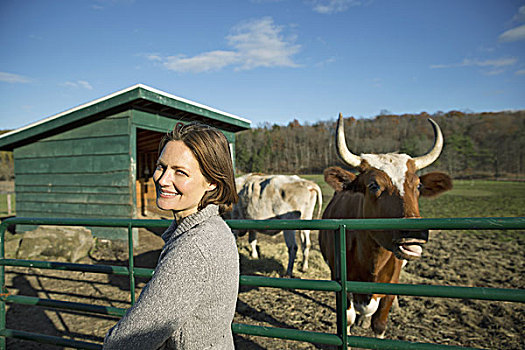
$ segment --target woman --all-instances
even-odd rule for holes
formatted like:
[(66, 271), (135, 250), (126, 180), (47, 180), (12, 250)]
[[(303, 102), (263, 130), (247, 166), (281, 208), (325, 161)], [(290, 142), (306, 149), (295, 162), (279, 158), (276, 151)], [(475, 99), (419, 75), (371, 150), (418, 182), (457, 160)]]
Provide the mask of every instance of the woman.
[(197, 123), (183, 124), (179, 122), (174, 130), (166, 135), (159, 146), (159, 157), (154, 175), (157, 197), (157, 205), (160, 209), (173, 211), (174, 221), (162, 236), (165, 243), (152, 278), (144, 288), (135, 305), (130, 308), (125, 315), (107, 334), (104, 343), (104, 349), (234, 349), (231, 325), (235, 311), (239, 276), (239, 259), (234, 236), (219, 214), (229, 209), (238, 199), (236, 191), (229, 145), (223, 134), (216, 129)]

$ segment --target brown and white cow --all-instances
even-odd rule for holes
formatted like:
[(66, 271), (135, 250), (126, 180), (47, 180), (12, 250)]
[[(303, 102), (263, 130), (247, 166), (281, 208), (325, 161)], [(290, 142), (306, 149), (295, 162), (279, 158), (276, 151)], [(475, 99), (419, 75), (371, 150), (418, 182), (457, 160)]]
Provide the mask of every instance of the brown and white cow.
[[(435, 141), (433, 148), (425, 155), (413, 158), (408, 155), (395, 153), (381, 154), (363, 154), (359, 156), (351, 153), (346, 146), (342, 115), (340, 115), (337, 127), (336, 137), (338, 153), (345, 163), (359, 170), (357, 175), (338, 167), (327, 168), (324, 173), (325, 179), (336, 191), (323, 214), (323, 219), (384, 218), (420, 218), (418, 200), (420, 196), (435, 196), (452, 188), (452, 180), (448, 175), (440, 172), (434, 172), (419, 176), (415, 172), (428, 166), (438, 158), (443, 146), (443, 138), (440, 128), (433, 120), (429, 119), (434, 129)], [(356, 281), (398, 283), (401, 270), (406, 260), (419, 258), (422, 253), (422, 245), (428, 241), (428, 230), (411, 230), (355, 231), (347, 230), (346, 237), (347, 269), (347, 280)], [(370, 321), (375, 334), (382, 338), (385, 333), (388, 314), (396, 296), (378, 294), (368, 295), (348, 293), (348, 305), (347, 316), (349, 327), (356, 321), (356, 316), (363, 317), (362, 321)], [(335, 276), (334, 240), (336, 236), (334, 231), (320, 231), (319, 238), (320, 246), (323, 256), (331, 268), (333, 280)]]

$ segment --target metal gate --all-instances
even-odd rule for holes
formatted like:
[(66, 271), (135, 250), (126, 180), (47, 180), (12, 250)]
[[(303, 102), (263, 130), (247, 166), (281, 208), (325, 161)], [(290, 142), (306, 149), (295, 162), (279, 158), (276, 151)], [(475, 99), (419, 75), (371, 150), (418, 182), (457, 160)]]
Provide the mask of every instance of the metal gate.
[[(16, 218), (11, 218), (3, 221), (0, 227), (0, 284), (2, 288), (0, 296), (0, 349), (6, 349), (5, 338), (9, 337), (81, 349), (102, 349), (99, 344), (45, 335), (6, 328), (6, 303), (32, 305), (56, 309), (116, 316), (123, 316), (127, 309), (16, 295), (10, 295), (5, 286), (5, 266), (32, 267), (44, 269), (76, 271), (121, 275), (129, 276), (131, 302), (135, 303), (135, 277), (151, 277), (153, 270), (134, 267), (132, 228), (167, 228), (172, 221), (166, 220), (109, 219)], [(323, 280), (286, 279), (240, 275), (240, 285), (292, 289), (331, 291), (336, 293), (337, 330), (335, 334), (242, 324), (231, 324), (234, 333), (278, 338), (338, 346), (346, 350), (349, 346), (376, 349), (468, 349), (462, 347), (346, 335), (347, 322), (346, 315), (346, 292), (370, 294), (374, 293), (419, 296), (489, 300), (496, 301), (525, 302), (525, 289), (510, 289), (377, 283), (346, 281), (346, 269), (345, 230), (384, 229), (443, 229), (447, 230), (478, 229), (525, 229), (525, 217), (512, 218), (458, 218), (436, 219), (365, 219), (337, 220), (231, 220), (227, 222), (232, 229), (291, 229), (336, 230), (338, 237), (336, 241), (336, 261), (338, 273), (335, 281)], [(129, 266), (94, 265), (15, 259), (5, 259), (4, 243), (7, 226), (17, 224), (104, 227), (128, 227)]]

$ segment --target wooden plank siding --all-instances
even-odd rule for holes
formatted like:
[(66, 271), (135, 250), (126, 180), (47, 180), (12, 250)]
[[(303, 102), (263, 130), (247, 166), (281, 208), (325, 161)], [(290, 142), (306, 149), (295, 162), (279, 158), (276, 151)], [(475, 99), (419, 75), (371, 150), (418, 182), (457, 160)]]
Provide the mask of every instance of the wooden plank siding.
[(177, 122), (189, 122), (182, 120), (176, 119), (173, 117), (169, 117), (143, 111), (137, 110), (132, 110), (132, 123), (135, 127), (158, 132), (166, 133), (173, 129)]
[[(124, 112), (38, 141), (18, 148), (14, 149), (15, 167), (15, 182), (17, 215), (27, 217), (72, 217), (95, 218), (131, 218), (135, 216), (134, 189), (131, 173), (134, 169), (131, 154), (132, 145), (130, 113)], [(125, 238), (127, 230), (120, 229), (91, 228), (95, 236), (107, 238)]]
[[(173, 129), (177, 122), (188, 123), (192, 121), (184, 118), (178, 119), (172, 116), (168, 117), (143, 111), (137, 110), (132, 110), (132, 122), (135, 127), (158, 132), (165, 133)], [(230, 131), (225, 130), (221, 130), (226, 137), (229, 142), (233, 144), (235, 143), (235, 133)]]

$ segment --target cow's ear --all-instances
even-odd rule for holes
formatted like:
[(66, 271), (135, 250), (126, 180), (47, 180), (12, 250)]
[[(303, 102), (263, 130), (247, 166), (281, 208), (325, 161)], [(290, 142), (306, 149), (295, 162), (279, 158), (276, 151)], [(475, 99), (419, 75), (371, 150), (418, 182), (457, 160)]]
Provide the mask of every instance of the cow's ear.
[(419, 195), (429, 197), (435, 196), (452, 189), (453, 188), (452, 181), (449, 175), (441, 172), (433, 172), (420, 176), (420, 180), (422, 187)]
[(339, 167), (330, 167), (324, 170), (324, 178), (326, 183), (327, 183), (338, 192), (343, 190), (344, 186), (352, 182), (356, 177), (356, 175), (350, 172)]

